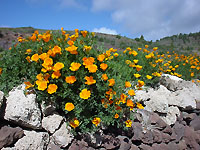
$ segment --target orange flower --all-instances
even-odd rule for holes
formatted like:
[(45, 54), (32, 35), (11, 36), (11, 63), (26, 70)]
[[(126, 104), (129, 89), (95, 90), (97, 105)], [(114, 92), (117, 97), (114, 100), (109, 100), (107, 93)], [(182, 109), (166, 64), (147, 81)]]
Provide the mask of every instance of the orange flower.
[(120, 97), (119, 103), (123, 102), (121, 103), (126, 103), (126, 101), (127, 95), (126, 95), (122, 93), (120, 96)]
[(27, 49), (25, 54), (28, 54), (32, 52), (32, 50), (31, 49)]
[(71, 40), (70, 39), (67, 43), (71, 46), (75, 43)]
[(65, 81), (70, 84), (72, 84), (76, 81), (76, 77), (74, 76), (69, 76), (65, 78)]
[(93, 65), (89, 65), (88, 68), (88, 69), (90, 73), (95, 73), (98, 69), (96, 65), (94, 63)]
[[(35, 86), (33, 85), (28, 81), (29, 82), (24, 82), (25, 86), (26, 85), (25, 89), (28, 89)], [(0, 75), (1, 73), (1, 67), (0, 69)]]
[(144, 109), (144, 107), (142, 106), (143, 105), (137, 102), (136, 103), (138, 108), (140, 109)]
[(74, 128), (75, 128), (79, 126), (79, 122), (75, 117), (71, 122), (70, 120), (70, 126)]
[(33, 56), (32, 54), (31, 60), (37, 62), (39, 59), (39, 55), (38, 54), (34, 54)]
[(136, 70), (139, 71), (142, 69), (142, 66), (138, 65), (136, 65)]
[(65, 110), (70, 111), (71, 111), (75, 108), (73, 103), (68, 102), (68, 103), (65, 104)]
[(146, 75), (147, 80), (148, 79), (152, 79), (152, 76), (148, 75)]
[(72, 62), (71, 65), (71, 67), (69, 69), (72, 71), (76, 71), (80, 68), (81, 64), (79, 63)]
[(41, 53), (43, 54), (39, 55), (39, 57), (41, 60), (45, 60), (48, 56), (49, 57), (47, 53)]
[(109, 86), (113, 86), (115, 84), (115, 80), (113, 79), (108, 80), (109, 82)]
[(116, 113), (114, 117), (114, 118), (118, 119), (116, 118), (119, 118), (119, 115)]
[(125, 85), (126, 88), (131, 87), (131, 83), (127, 81), (126, 80)]
[(145, 45), (145, 48), (148, 48), (148, 45)]
[(191, 77), (194, 77), (194, 72), (191, 72)]
[(105, 71), (107, 69), (108, 65), (104, 63), (101, 63), (100, 66), (101, 69)]
[(50, 94), (55, 93), (57, 89), (58, 88), (56, 84), (49, 84), (48, 87), (47, 92)]
[(44, 80), (37, 80), (36, 83), (38, 86), (38, 90), (40, 90), (44, 91), (47, 87), (47, 85), (48, 81)]
[(92, 121), (92, 122), (95, 126), (99, 126), (98, 125), (101, 121), (102, 120), (98, 117), (95, 117)]
[(2, 74), (2, 70), (4, 69), (0, 68), (0, 76)]
[(84, 57), (83, 57), (82, 61), (83, 59), (83, 66), (84, 64), (85, 68), (88, 68), (89, 65), (93, 65), (93, 64), (95, 61), (93, 57), (88, 57), (90, 58)]
[(89, 90), (85, 89), (83, 89), (80, 93), (80, 98), (84, 99), (88, 99), (91, 95), (91, 92)]
[(81, 33), (85, 39), (86, 35), (87, 36), (88, 31), (81, 31)]
[(84, 50), (87, 52), (91, 50), (92, 47), (90, 46), (84, 46)]
[(135, 94), (134, 90), (132, 89), (128, 91), (128, 93), (130, 96), (134, 96)]
[(71, 46), (70, 46), (64, 49), (66, 50), (72, 54), (78, 54), (77, 49), (79, 48), (73, 45)]
[(53, 59), (52, 59), (48, 57), (48, 58), (45, 59), (43, 65), (46, 66), (51, 66), (53, 63)]
[(85, 83), (85, 84), (90, 85), (95, 84), (96, 83), (96, 79), (95, 81), (92, 76), (88, 77), (87, 75), (85, 78), (85, 80), (87, 80)]
[(27, 56), (26, 59), (30, 64), (31, 60), (30, 56)]
[(132, 125), (132, 121), (131, 120), (127, 120), (126, 122), (125, 120), (126, 127), (131, 127)]
[(139, 74), (134, 74), (135, 77), (138, 78), (142, 75)]
[(54, 48), (52, 50), (54, 54), (63, 54), (61, 52), (61, 48), (58, 46), (54, 46)]
[(108, 78), (107, 74), (102, 74), (102, 78), (105, 82)]
[(138, 86), (141, 87), (144, 85), (144, 81), (138, 80)]
[(60, 62), (58, 62), (54, 65), (53, 69), (54, 71), (58, 71), (62, 69), (63, 67), (64, 69), (64, 64)]
[(54, 78), (58, 79), (61, 75), (60, 71), (54, 71), (51, 76), (53, 80)]
[(127, 103), (126, 105), (130, 107), (133, 107), (134, 105), (133, 101), (129, 99), (128, 98)]
[(100, 56), (99, 54), (97, 59), (101, 62), (105, 59), (105, 55), (104, 54), (100, 54)]

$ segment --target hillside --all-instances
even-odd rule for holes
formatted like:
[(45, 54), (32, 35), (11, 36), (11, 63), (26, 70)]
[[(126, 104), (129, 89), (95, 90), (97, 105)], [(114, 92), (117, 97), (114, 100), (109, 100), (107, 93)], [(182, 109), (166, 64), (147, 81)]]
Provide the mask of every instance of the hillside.
[[(196, 32), (198, 33), (183, 34), (175, 35), (168, 37), (163, 38), (155, 42), (149, 41), (144, 40), (144, 37), (142, 36), (139, 38), (132, 39), (124, 36), (118, 35), (112, 35), (106, 34), (98, 33), (97, 32), (95, 37), (97, 41), (98, 48), (103, 49), (108, 49), (112, 47), (121, 50), (125, 49), (126, 47), (130, 47), (134, 49), (138, 48), (139, 47), (144, 47), (144, 45), (148, 44), (150, 49), (154, 47), (158, 47), (161, 50), (177, 51), (183, 53), (200, 53), (200, 32)], [(30, 36), (35, 30), (39, 30), (39, 32), (45, 32), (46, 30), (41, 29), (37, 29), (30, 27), (23, 27), (19, 28), (0, 28), (0, 51), (2, 51), (7, 49), (18, 40), (16, 38), (20, 36), (24, 38)], [(68, 33), (72, 33), (72, 31), (65, 31)]]

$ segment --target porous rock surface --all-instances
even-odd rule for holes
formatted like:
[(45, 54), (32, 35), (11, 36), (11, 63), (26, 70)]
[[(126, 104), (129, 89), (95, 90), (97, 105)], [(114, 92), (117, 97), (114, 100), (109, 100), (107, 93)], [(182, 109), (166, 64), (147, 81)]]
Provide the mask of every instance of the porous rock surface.
[[(6, 100), (5, 116), (7, 113), (7, 117), (3, 116), (7, 120), (7, 126), (14, 126), (9, 128), (15, 129), (17, 127), (21, 134), (9, 133), (6, 135), (13, 135), (12, 138), (5, 138), (2, 150), (16, 150), (21, 149), (28, 150), (32, 149), (41, 150), (57, 150), (61, 149), (78, 150), (93, 150), (97, 149), (102, 150), (110, 149), (129, 150), (188, 150), (200, 150), (200, 87), (194, 83), (169, 75), (162, 75), (160, 82), (160, 86), (154, 89), (150, 88), (143, 90), (136, 91), (135, 99), (140, 100), (144, 105), (144, 110), (138, 109), (137, 110), (132, 126), (126, 131), (111, 127), (102, 129), (95, 133), (90, 133), (74, 137), (70, 131), (70, 127), (66, 126), (65, 120), (55, 110), (55, 106), (49, 105), (39, 107), (35, 101), (35, 96), (25, 96), (21, 90), (16, 89), (10, 92)], [(12, 114), (10, 108), (17, 110), (22, 110), (26, 112), (24, 109), (29, 103), (33, 104), (30, 108), (39, 112), (37, 117), (40, 123), (33, 123), (30, 125), (33, 120), (31, 117), (24, 117), (26, 121), (18, 121), (18, 118), (21, 118), (20, 113)], [(14, 91), (15, 91), (14, 95), (18, 95), (18, 101), (26, 100), (29, 102), (20, 102), (20, 105), (8, 102), (10, 101)], [(0, 127), (0, 134), (4, 126)], [(30, 103), (26, 98), (32, 99)], [(10, 104), (16, 105), (12, 108)], [(23, 136), (21, 131), (23, 131)]]

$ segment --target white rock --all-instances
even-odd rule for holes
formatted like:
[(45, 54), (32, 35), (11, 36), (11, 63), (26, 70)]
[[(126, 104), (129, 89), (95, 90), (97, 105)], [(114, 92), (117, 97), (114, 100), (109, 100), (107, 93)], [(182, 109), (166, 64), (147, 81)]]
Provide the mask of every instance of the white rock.
[(164, 116), (159, 116), (169, 125), (171, 125), (175, 123), (177, 119), (177, 116), (181, 115), (180, 114), (180, 112), (178, 108), (174, 106), (172, 106), (168, 108), (168, 112), (166, 117)]
[(63, 117), (56, 114), (54, 114), (43, 118), (42, 121), (42, 127), (51, 133), (54, 133), (59, 127), (63, 119)]
[(152, 112), (155, 111), (163, 113), (167, 113), (168, 111), (168, 101), (167, 97), (168, 98), (170, 93), (165, 87), (161, 85), (159, 89), (155, 91), (150, 91), (148, 92), (150, 100), (144, 102), (145, 106), (146, 105), (145, 109), (148, 111)]
[(44, 102), (42, 102), (41, 107), (43, 115), (46, 116), (54, 114), (56, 112), (56, 108), (55, 104), (49, 103), (48, 104)]
[(3, 100), (4, 94), (1, 90), (0, 93), (0, 109), (3, 103)]
[(25, 85), (23, 84), (21, 85), (9, 92), (6, 103), (7, 104), (6, 106), (4, 119), (14, 122), (23, 126), (35, 129), (37, 129), (41, 128), (41, 112), (35, 100), (36, 99), (36, 95), (34, 94), (30, 94), (26, 96), (24, 94)]
[(172, 96), (174, 98), (168, 99), (169, 106), (170, 105), (174, 105), (179, 107), (186, 108), (188, 106), (193, 106), (191, 107), (196, 108), (196, 102), (194, 97), (190, 91), (189, 92), (187, 88), (183, 88), (182, 90), (179, 90), (173, 93)]
[(184, 79), (179, 78), (179, 77), (167, 74), (162, 74), (162, 77), (166, 77), (172, 80), (177, 81), (182, 81)]
[(51, 137), (51, 143), (53, 143), (58, 146), (61, 147), (65, 148), (67, 146), (70, 144), (74, 137), (72, 133), (70, 133), (70, 127), (68, 127), (67, 128), (66, 123), (64, 123), (60, 126), (62, 127), (54, 133)]
[(24, 131), (25, 135), (23, 138), (19, 139), (15, 145), (16, 150), (17, 149), (30, 150), (41, 150), (46, 149), (47, 146), (49, 141), (49, 137), (48, 133), (42, 132), (28, 131)]
[(139, 101), (145, 101), (150, 98), (149, 95), (149, 91), (153, 91), (151, 90), (153, 89), (149, 89), (148, 91), (143, 90), (139, 90), (135, 91), (135, 94), (134, 99), (138, 100)]

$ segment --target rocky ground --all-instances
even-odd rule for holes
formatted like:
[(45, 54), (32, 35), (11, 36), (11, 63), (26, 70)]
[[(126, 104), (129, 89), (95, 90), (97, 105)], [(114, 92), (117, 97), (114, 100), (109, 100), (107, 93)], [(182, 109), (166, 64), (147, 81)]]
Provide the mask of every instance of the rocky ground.
[(79, 149), (84, 150), (88, 149), (91, 150), (98, 149), (103, 150), (107, 149), (134, 150), (196, 150), (200, 150), (200, 87), (194, 83), (172, 76), (165, 75), (160, 79), (160, 84), (156, 89), (150, 88), (136, 92), (136, 99), (140, 99), (145, 107), (145, 110), (138, 110), (134, 121), (131, 128), (127, 132), (123, 132), (119, 129), (110, 128), (99, 130), (98, 132), (85, 135), (73, 136), (70, 132), (70, 127), (66, 128), (65, 119), (55, 111), (55, 107), (52, 105), (38, 105), (35, 100), (37, 95), (31, 94), (25, 96), (23, 90), (26, 86), (22, 85), (12, 90), (6, 98), (2, 92), (0, 92), (0, 149), (5, 150), (58, 150), (62, 149), (79, 150)]

